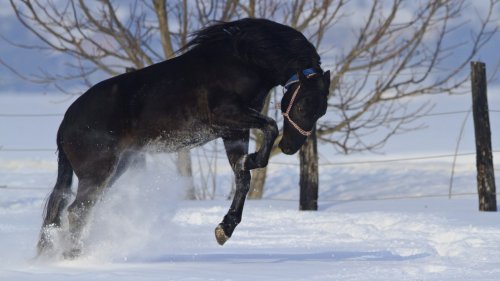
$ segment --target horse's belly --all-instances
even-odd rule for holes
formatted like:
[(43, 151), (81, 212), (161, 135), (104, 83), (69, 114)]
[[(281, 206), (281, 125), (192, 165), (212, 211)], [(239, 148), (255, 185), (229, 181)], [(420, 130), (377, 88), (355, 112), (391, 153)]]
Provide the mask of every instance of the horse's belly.
[(219, 137), (213, 130), (207, 128), (203, 129), (193, 129), (193, 130), (178, 132), (164, 132), (156, 138), (151, 140), (144, 146), (147, 151), (158, 152), (175, 152), (184, 149), (191, 149), (195, 147), (200, 146)]

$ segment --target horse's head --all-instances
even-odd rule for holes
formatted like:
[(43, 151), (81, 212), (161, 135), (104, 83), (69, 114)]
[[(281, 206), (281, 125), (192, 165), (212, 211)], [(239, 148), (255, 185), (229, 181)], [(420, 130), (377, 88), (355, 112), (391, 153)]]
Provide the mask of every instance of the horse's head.
[(324, 72), (311, 69), (306, 69), (293, 76), (285, 85), (286, 91), (282, 99), (281, 108), (284, 118), (283, 135), (279, 145), (284, 154), (293, 154), (297, 152), (305, 141), (308, 135), (310, 135), (317, 120), (326, 113), (330, 82), (330, 71)]

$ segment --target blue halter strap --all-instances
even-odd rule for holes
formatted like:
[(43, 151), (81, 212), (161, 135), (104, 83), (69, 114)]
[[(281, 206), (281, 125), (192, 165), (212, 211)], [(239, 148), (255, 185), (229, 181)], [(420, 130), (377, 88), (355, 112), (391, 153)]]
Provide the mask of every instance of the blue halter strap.
[[(299, 78), (297, 74), (293, 74), (288, 80), (283, 87), (287, 90), (288, 90), (289, 86), (290, 86), (295, 83), (299, 82)], [(301, 72), (307, 77), (309, 77), (309, 76), (314, 74), (318, 74), (318, 73), (315, 69), (311, 68), (307, 68), (309, 69), (305, 69)]]

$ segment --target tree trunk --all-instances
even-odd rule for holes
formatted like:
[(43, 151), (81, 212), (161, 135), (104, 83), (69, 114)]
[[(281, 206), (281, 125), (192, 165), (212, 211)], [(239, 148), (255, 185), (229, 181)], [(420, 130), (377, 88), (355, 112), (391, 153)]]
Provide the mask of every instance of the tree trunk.
[(264, 187), (267, 173), (267, 167), (263, 168), (261, 168), (253, 170), (252, 171), (252, 175), (250, 189), (248, 197), (250, 199), (261, 199), (263, 196)]
[(179, 175), (186, 179), (186, 193), (185, 198), (191, 200), (195, 200), (196, 198), (194, 183), (192, 174), (192, 170), (191, 155), (190, 150), (182, 150), (177, 153), (177, 162), (176, 164)]
[(317, 200), (318, 202), (318, 185), (319, 181), (318, 164), (317, 146), (316, 129), (313, 127), (313, 131), (301, 148), (299, 153), (300, 159), (300, 210), (318, 210)]

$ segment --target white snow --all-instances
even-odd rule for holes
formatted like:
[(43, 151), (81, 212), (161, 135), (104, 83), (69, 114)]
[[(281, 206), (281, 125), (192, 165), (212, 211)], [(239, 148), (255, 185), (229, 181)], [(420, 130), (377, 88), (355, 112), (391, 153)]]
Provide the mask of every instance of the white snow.
[[(0, 281), (21, 280), (53, 281), (62, 280), (301, 280), (500, 280), (500, 218), (498, 213), (477, 212), (474, 156), (460, 157), (455, 171), (452, 200), (447, 198), (451, 168), (450, 159), (433, 159), (413, 161), (321, 166), (319, 212), (298, 212), (298, 170), (296, 158), (282, 156), (271, 161), (268, 182), (263, 200), (247, 200), (243, 219), (230, 240), (222, 247), (216, 243), (213, 231), (229, 208), (230, 202), (225, 199), (230, 191), (230, 173), (225, 160), (218, 161), (217, 189), (214, 200), (196, 201), (181, 200), (186, 183), (174, 173), (168, 157), (157, 155), (148, 156), (146, 170), (130, 171), (115, 184), (96, 208), (84, 239), (85, 252), (81, 258), (71, 261), (59, 259), (35, 259), (35, 247), (41, 222), (44, 202), (55, 180), (57, 168), (54, 152), (2, 152), (0, 160)], [(0, 144), (8, 148), (37, 147), (53, 147), (55, 132), (61, 117), (0, 119)], [(18, 98), (0, 95), (0, 113), (46, 113), (63, 112), (68, 103), (46, 103), (57, 98), (39, 97)], [(354, 161), (339, 156), (337, 161)], [(356, 161), (367, 160), (361, 156)], [(377, 155), (370, 158), (383, 159)]]

